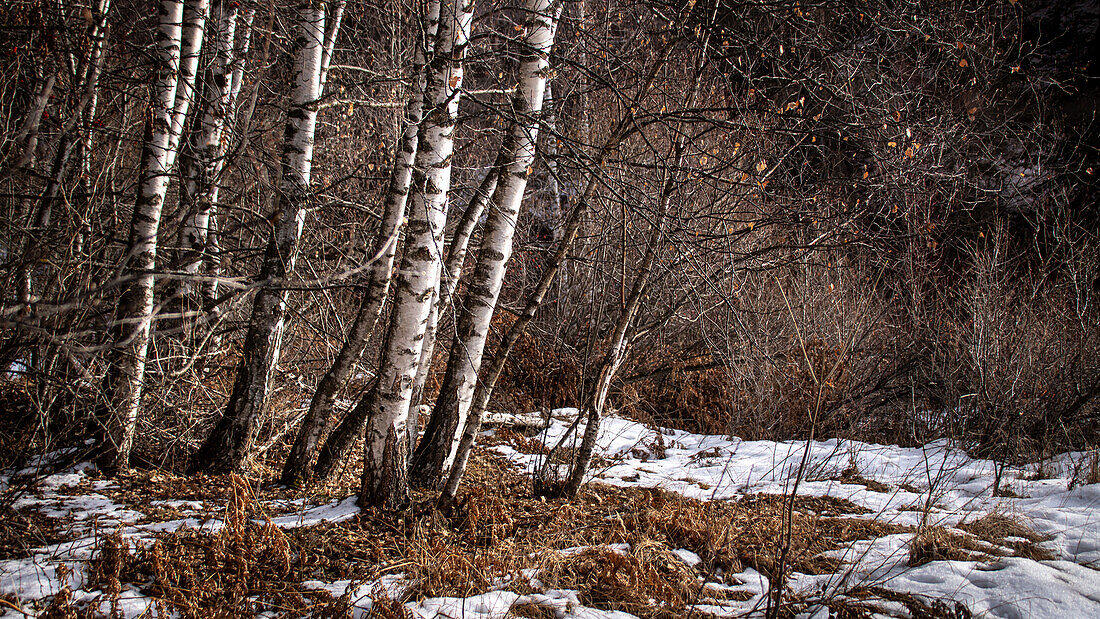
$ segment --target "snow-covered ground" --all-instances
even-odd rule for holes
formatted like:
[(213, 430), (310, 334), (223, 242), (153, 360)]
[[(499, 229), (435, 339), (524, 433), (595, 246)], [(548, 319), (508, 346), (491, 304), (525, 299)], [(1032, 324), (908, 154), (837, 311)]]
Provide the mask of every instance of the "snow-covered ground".
[[(724, 500), (757, 493), (789, 494), (798, 477), (797, 494), (847, 499), (871, 511), (859, 517), (906, 526), (940, 526), (964, 535), (953, 527), (996, 513), (1023, 523), (1048, 540), (1038, 544), (1055, 559), (1039, 561), (1015, 556), (983, 561), (935, 561), (909, 568), (907, 548), (912, 532), (858, 541), (829, 554), (843, 562), (838, 573), (821, 575), (794, 574), (788, 583), (794, 597), (834, 599), (857, 587), (875, 587), (927, 599), (960, 601), (978, 617), (1067, 619), (1100, 616), (1100, 484), (1084, 485), (1083, 474), (1087, 454), (1071, 453), (1023, 469), (1007, 468), (1002, 475), (1002, 496), (993, 496), (994, 462), (973, 459), (942, 441), (918, 449), (834, 440), (811, 443), (795, 442), (748, 441), (651, 427), (614, 416), (603, 421), (592, 478), (614, 486), (658, 487), (700, 500)], [(151, 540), (154, 533), (189, 527), (213, 532), (224, 526), (198, 501), (161, 501), (185, 517), (152, 523), (139, 512), (99, 493), (113, 487), (112, 481), (87, 479), (92, 465), (83, 464), (39, 480), (37, 492), (22, 495), (13, 508), (71, 519), (75, 540), (34, 549), (29, 557), (0, 561), (0, 595), (14, 601), (10, 608), (0, 603), (1, 619), (20, 617), (37, 601), (59, 592), (58, 566), (69, 567), (68, 584), (76, 601), (96, 599), (102, 592), (85, 590), (84, 566), (102, 532), (119, 530), (129, 540)], [(429, 598), (405, 604), (418, 618), (504, 618), (515, 604), (539, 604), (562, 618), (623, 619), (632, 615), (582, 606), (575, 591), (546, 588), (536, 571), (520, 574), (537, 593), (522, 595), (501, 588), (465, 598)], [(297, 501), (272, 502), (266, 506), (276, 526), (290, 528), (348, 519), (360, 512), (351, 497), (319, 506)], [(768, 585), (765, 578), (750, 569), (726, 579), (741, 585), (707, 585), (734, 590), (751, 600), (696, 607), (700, 611), (722, 617), (758, 614)], [(384, 590), (396, 596), (406, 587), (398, 573), (369, 583), (306, 581), (302, 586), (350, 596), (358, 616), (368, 616), (372, 597)], [(124, 590), (119, 601), (123, 616), (157, 616), (150, 600), (134, 590)], [(552, 446), (562, 438), (575, 411), (560, 410), (537, 440)], [(537, 457), (501, 443), (492, 448), (530, 472), (538, 464)], [(900, 603), (882, 601), (883, 616), (908, 616)], [(689, 566), (701, 560), (686, 549), (674, 551)], [(849, 483), (852, 471), (879, 484)], [(829, 616), (827, 607), (806, 614), (818, 619)], [(0, 475), (0, 490), (6, 489), (12, 477)], [(614, 547), (607, 550), (626, 553), (630, 548)], [(584, 548), (559, 551), (568, 555)]]

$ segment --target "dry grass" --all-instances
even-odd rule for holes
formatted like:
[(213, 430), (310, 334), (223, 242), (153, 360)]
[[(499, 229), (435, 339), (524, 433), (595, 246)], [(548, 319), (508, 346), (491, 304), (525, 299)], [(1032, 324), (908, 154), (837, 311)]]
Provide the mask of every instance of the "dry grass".
[[(593, 482), (573, 501), (539, 498), (524, 490), (531, 482), (498, 456), (479, 448), (470, 464), (466, 488), (455, 511), (446, 517), (433, 510), (429, 494), (415, 494), (413, 507), (401, 515), (369, 510), (350, 520), (282, 531), (267, 521), (262, 502), (286, 496), (284, 490), (256, 489), (237, 477), (189, 479), (138, 475), (123, 479), (115, 499), (149, 496), (204, 500), (225, 508), (217, 514), (227, 525), (214, 535), (186, 529), (160, 535), (148, 546), (131, 547), (119, 534), (102, 537), (89, 570), (89, 582), (111, 600), (128, 588), (138, 589), (181, 617), (241, 616), (269, 610), (282, 617), (347, 615), (351, 601), (300, 586), (304, 580), (371, 582), (385, 575), (402, 574), (410, 586), (401, 602), (425, 597), (474, 595), (502, 585), (521, 595), (532, 592), (527, 575), (533, 569), (547, 586), (577, 590), (581, 604), (631, 612), (643, 618), (681, 617), (688, 604), (722, 598), (722, 594), (702, 585), (720, 570), (727, 575), (750, 567), (774, 575), (785, 506), (784, 497), (759, 495), (726, 502), (702, 502), (654, 489), (623, 489)], [(789, 568), (810, 574), (835, 571), (837, 563), (820, 555), (852, 541), (906, 530), (851, 516), (867, 511), (844, 499), (803, 497), (796, 499)], [(403, 617), (404, 609), (378, 593), (374, 611), (377, 616)], [(671, 551), (682, 548), (693, 551), (704, 560), (699, 566), (687, 566)], [(529, 605), (512, 610), (515, 616), (538, 617), (545, 610)], [(608, 544), (630, 544), (625, 553), (612, 551)], [(580, 552), (564, 554), (553, 550), (587, 546)]]
[(72, 540), (74, 537), (71, 530), (71, 523), (61, 519), (44, 515), (36, 511), (19, 511), (6, 507), (0, 507), (0, 560), (4, 560), (26, 556), (35, 548)]
[(959, 528), (972, 534), (985, 541), (1005, 548), (1011, 551), (1012, 555), (1037, 560), (1051, 560), (1057, 558), (1052, 552), (1038, 545), (1052, 538), (1039, 534), (1021, 520), (999, 513), (990, 513), (974, 521), (960, 524)]
[(991, 513), (974, 521), (961, 523), (955, 530), (937, 526), (924, 528), (909, 543), (909, 565), (914, 567), (936, 560), (979, 561), (990, 561), (1002, 556), (1013, 556), (1039, 560), (1048, 560), (1056, 558), (1054, 554), (1037, 544), (1051, 539), (1037, 533), (1021, 521), (999, 513)]
[(852, 465), (843, 470), (838, 480), (844, 483), (862, 485), (872, 491), (882, 493), (888, 493), (892, 490), (888, 485), (863, 476), (856, 466)]
[(925, 527), (915, 535), (909, 544), (908, 566), (915, 567), (937, 560), (968, 561), (985, 561), (992, 560), (995, 556), (990, 554), (991, 549), (988, 545), (980, 543), (977, 538), (960, 534), (940, 526)]

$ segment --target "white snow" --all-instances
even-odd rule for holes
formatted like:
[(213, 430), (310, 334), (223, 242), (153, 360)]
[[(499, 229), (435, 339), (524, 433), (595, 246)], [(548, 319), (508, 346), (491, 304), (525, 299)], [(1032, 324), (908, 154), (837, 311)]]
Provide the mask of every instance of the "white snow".
[[(858, 586), (876, 586), (930, 600), (961, 601), (978, 617), (1058, 619), (1100, 616), (1100, 484), (1078, 485), (1077, 472), (1087, 453), (1062, 454), (1037, 466), (1004, 469), (1001, 487), (1012, 490), (1010, 496), (993, 496), (994, 462), (972, 458), (942, 440), (916, 449), (851, 441), (785, 442), (755, 441), (651, 427), (615, 416), (602, 422), (597, 451), (603, 465), (592, 469), (591, 478), (615, 486), (657, 487), (702, 500), (722, 500), (758, 493), (790, 493), (805, 449), (810, 449), (798, 494), (846, 499), (871, 510), (860, 517), (903, 525), (933, 524), (951, 528), (993, 513), (1007, 515), (1050, 539), (1040, 544), (1057, 558), (1048, 562), (1008, 556), (994, 561), (932, 561), (918, 567), (907, 566), (911, 532), (857, 541), (829, 554), (843, 563), (838, 573), (821, 575), (793, 574), (788, 584), (793, 595), (837, 597)], [(135, 525), (144, 515), (101, 494), (113, 486), (109, 481), (88, 482), (88, 463), (45, 477), (13, 504), (16, 509), (70, 518), (75, 541), (34, 549), (27, 558), (0, 561), (0, 595), (10, 595), (23, 608), (59, 592), (58, 565), (70, 567), (69, 583), (75, 599), (97, 604), (105, 615), (111, 610), (99, 591), (84, 591), (84, 564), (93, 551), (97, 535), (118, 530), (128, 540), (150, 540), (153, 533), (189, 527), (215, 532), (224, 524), (214, 516), (218, 508), (200, 501), (155, 501), (183, 512), (181, 519)], [(549, 609), (555, 617), (581, 619), (625, 619), (633, 615), (582, 606), (575, 591), (545, 589), (535, 568), (501, 578), (499, 586), (474, 596), (419, 599), (404, 604), (416, 618), (502, 619), (517, 604), (535, 604)], [(264, 507), (276, 526), (292, 528), (346, 520), (359, 513), (354, 496), (320, 505), (300, 501), (269, 501)], [(741, 573), (724, 575), (725, 584), (707, 582), (703, 589), (733, 591), (753, 596), (746, 602), (697, 603), (692, 610), (717, 616), (757, 616), (762, 610), (769, 581), (750, 568)], [(402, 599), (411, 584), (399, 573), (373, 581), (304, 582), (303, 586), (349, 595), (357, 617), (368, 617), (374, 596)], [(150, 599), (133, 590), (124, 590), (118, 604), (123, 617), (157, 616)], [(536, 437), (548, 446), (559, 442), (578, 411), (563, 409), (552, 414), (549, 426)], [(506, 444), (493, 448), (530, 472), (538, 464), (537, 455), (522, 453)], [(863, 477), (888, 485), (886, 493), (838, 480), (842, 471), (853, 468)], [(885, 616), (907, 616), (903, 605), (883, 600), (875, 603)], [(672, 550), (688, 566), (701, 566), (702, 558), (688, 549)], [(522, 596), (506, 589), (517, 579), (540, 592)], [(829, 616), (826, 606), (811, 606), (802, 616), (817, 619)], [(630, 545), (614, 544), (604, 548), (629, 554)], [(585, 546), (557, 551), (566, 557), (584, 551)], [(12, 484), (11, 476), (0, 476), (0, 489)], [(7, 608), (0, 618), (24, 616)], [(35, 463), (36, 468), (57, 455), (52, 454)]]

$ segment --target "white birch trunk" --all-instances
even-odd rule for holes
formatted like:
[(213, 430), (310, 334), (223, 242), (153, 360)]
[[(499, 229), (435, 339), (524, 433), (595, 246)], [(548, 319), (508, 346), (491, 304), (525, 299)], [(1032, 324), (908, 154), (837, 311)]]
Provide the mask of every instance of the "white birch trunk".
[[(238, 98), (243, 82), (246, 60), (250, 47), (255, 12), (255, 8), (247, 8), (239, 17), (236, 27), (229, 92), (225, 123), (212, 177), (216, 183), (220, 182), (224, 174), (229, 143), (227, 137), (234, 134)], [(218, 292), (221, 263), (218, 257), (217, 222), (217, 193), (211, 201), (212, 209), (206, 224), (206, 237), (204, 241), (203, 269), (207, 276), (203, 283), (201, 296), (203, 309), (207, 314), (206, 320), (210, 322), (216, 318), (219, 312), (216, 302)]]
[[(319, 479), (327, 479), (338, 465), (346, 460), (356, 439), (361, 437), (368, 414), (370, 403), (364, 397), (344, 418), (325, 442), (318, 455), (315, 473)], [(454, 265), (460, 265), (465, 258), (466, 248), (475, 226), (496, 185), (497, 173), (495, 167), (486, 177), (473, 200), (467, 207), (456, 229), (445, 266), (452, 275), (451, 282), (442, 277), (441, 294), (452, 294), (457, 285), (459, 269)], [(410, 415), (407, 425), (410, 449), (415, 442), (413, 434), (416, 420), (411, 414), (415, 408), (410, 405)], [(437, 306), (439, 312), (446, 312), (446, 302), (441, 299)], [(417, 381), (421, 380), (420, 368), (418, 368)]]
[(309, 196), (312, 160), (317, 113), (316, 102), (321, 98), (324, 48), (327, 41), (325, 26), (325, 3), (305, 1), (298, 10), (293, 86), (286, 122), (281, 161), (282, 175), (275, 212), (272, 216), (274, 228), (266, 250), (260, 276), (261, 283), (253, 303), (252, 314), (232, 393), (225, 412), (192, 461), (192, 469), (221, 473), (241, 470), (246, 467), (256, 430), (265, 409), (273, 375), (280, 356), (286, 308), (286, 293), (281, 284), (294, 269)]
[(509, 135), (502, 146), (503, 163), (483, 234), (476, 269), (471, 280), (451, 351), (444, 383), (413, 465), (413, 475), (418, 484), (431, 487), (442, 481), (441, 476), (451, 465), (472, 399), (491, 320), (496, 307), (513, 243), (514, 233), (527, 180), (533, 164), (551, 50), (561, 5), (551, 0), (531, 0), (517, 88), (512, 110), (515, 115)]
[(394, 306), (375, 388), (367, 396), (370, 402), (364, 454), (362, 485), (359, 501), (361, 505), (403, 509), (408, 500), (406, 423), (427, 321), (442, 266), (441, 250), (446, 219), (447, 196), (450, 186), (453, 140), (463, 74), (463, 60), (468, 43), (473, 13), (473, 0), (454, 0), (445, 3), (441, 13), (439, 54), (433, 59), (428, 92), (445, 94), (442, 100), (425, 101), (430, 106), (421, 125), (412, 183), (412, 195), (404, 250), (394, 300)]
[(158, 229), (170, 173), (171, 129), (179, 75), (183, 12), (183, 0), (162, 0), (160, 4), (159, 26), (156, 38), (157, 64), (150, 103), (150, 115), (142, 155), (138, 186), (126, 254), (120, 274), (128, 280), (118, 305), (114, 327), (114, 347), (112, 351), (112, 365), (108, 378), (110, 409), (107, 413), (105, 441), (101, 462), (109, 470), (127, 470), (141, 398), (153, 304), (153, 291)]
[(455, 228), (440, 278), (440, 283), (433, 298), (412, 395), (408, 429), (410, 455), (416, 444), (419, 422), (418, 406), (421, 402), (423, 391), (430, 373), (441, 319), (449, 309), (455, 291), (461, 279), (469, 242), (477, 222), (495, 190), (500, 172), (495, 165), (487, 174), (472, 198)]
[(185, 3), (180, 52), (179, 77), (170, 125), (167, 168), (171, 169), (175, 164), (183, 131), (189, 112), (195, 98), (196, 76), (204, 38), (205, 29), (210, 7), (210, 0), (190, 0)]
[(212, 16), (217, 27), (212, 37), (210, 69), (206, 77), (200, 100), (202, 110), (196, 116), (198, 123), (190, 135), (189, 147), (181, 164), (181, 205), (186, 218), (179, 232), (178, 245), (181, 249), (179, 270), (182, 277), (175, 293), (181, 298), (181, 311), (191, 307), (195, 279), (199, 274), (208, 250), (212, 216), (220, 193), (220, 174), (224, 165), (226, 120), (234, 102), (230, 83), (234, 65), (239, 10), (221, 0), (216, 0)]
[[(406, 104), (404, 126), (389, 183), (384, 197), (382, 218), (369, 255), (378, 257), (368, 272), (368, 280), (355, 317), (342, 346), (330, 368), (318, 384), (282, 472), (281, 481), (288, 485), (299, 485), (313, 477), (313, 464), (321, 437), (328, 422), (336, 397), (347, 381), (374, 330), (387, 295), (397, 248), (399, 231), (404, 219), (426, 90), (426, 60), (434, 51), (440, 16), (440, 0), (429, 0), (424, 10), (422, 38), (416, 43), (412, 70), (412, 84)], [(355, 424), (355, 435), (362, 433), (359, 424)], [(432, 99), (444, 96), (440, 93)]]

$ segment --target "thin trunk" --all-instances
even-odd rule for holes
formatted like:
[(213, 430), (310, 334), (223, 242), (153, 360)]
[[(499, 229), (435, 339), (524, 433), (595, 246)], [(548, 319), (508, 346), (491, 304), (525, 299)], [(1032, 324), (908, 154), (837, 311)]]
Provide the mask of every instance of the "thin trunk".
[(188, 0), (185, 5), (180, 53), (179, 80), (170, 125), (167, 168), (171, 169), (175, 164), (184, 127), (188, 118), (188, 114), (195, 98), (197, 71), (203, 43), (206, 23), (210, 8), (210, 0)]
[(577, 237), (584, 215), (600, 184), (598, 170), (605, 164), (609, 153), (622, 139), (623, 135), (621, 126), (610, 136), (596, 163), (584, 192), (571, 212), (556, 252), (547, 265), (536, 288), (531, 294), (522, 312), (507, 332), (489, 367), (479, 376), (479, 380), (448, 478), (438, 501), (440, 509), (448, 510), (453, 506), (456, 493), (477, 435), (480, 431), (482, 416), (509, 355), (523, 335), (527, 326), (534, 317)]
[[(89, 51), (86, 57), (81, 58), (76, 74), (80, 78), (78, 91), (81, 97), (69, 112), (69, 119), (60, 130), (55, 154), (46, 186), (38, 202), (33, 225), (33, 229), (44, 229), (49, 226), (52, 216), (52, 209), (67, 175), (72, 154), (77, 143), (72, 131), (78, 121), (85, 117), (85, 112), (96, 95), (106, 49), (107, 21), (110, 8), (110, 0), (99, 0), (93, 9), (93, 18), (88, 27)], [(33, 266), (37, 261), (37, 248), (29, 241), (23, 252), (24, 258), (19, 275), (21, 299), (33, 300)]]
[(546, 162), (549, 174), (548, 189), (551, 195), (551, 210), (543, 224), (549, 226), (551, 238), (554, 242), (560, 241), (564, 215), (561, 186), (559, 180), (558, 152), (557, 101), (553, 99), (552, 83), (546, 85), (545, 122), (549, 134), (546, 138), (545, 146)]
[(533, 165), (551, 50), (561, 5), (551, 0), (531, 0), (516, 95), (512, 105), (515, 116), (510, 132), (502, 146), (503, 164), (485, 226), (476, 266), (459, 319), (458, 327), (451, 350), (444, 382), (421, 443), (414, 457), (411, 476), (416, 484), (425, 487), (434, 487), (443, 481), (442, 476), (453, 460), (474, 392), (491, 321), (496, 307), (513, 243), (514, 233), (528, 176)]
[[(224, 166), (226, 120), (234, 103), (230, 82), (234, 64), (233, 54), (236, 48), (237, 29), (239, 12), (233, 3), (216, 0), (213, 10), (217, 30), (212, 37), (211, 61), (199, 100), (202, 110), (196, 110), (196, 122), (189, 135), (189, 145), (181, 155), (181, 181), (180, 194), (181, 209), (186, 218), (179, 232), (178, 245), (180, 249), (179, 268), (181, 278), (175, 290), (181, 312), (203, 307), (200, 299), (194, 299), (194, 282), (207, 258), (212, 216), (220, 193), (220, 174)], [(188, 317), (182, 316), (185, 325)]]
[[(583, 484), (594, 450), (602, 416), (611, 384), (629, 348), (627, 335), (647, 290), (651, 274), (663, 235), (667, 216), (668, 200), (675, 174), (671, 170), (660, 197), (659, 218), (655, 225), (641, 266), (614, 331), (611, 346), (601, 366), (599, 376), (589, 406), (588, 417), (581, 443), (578, 449), (572, 470), (564, 488), (564, 496), (575, 497)], [(682, 145), (679, 150), (675, 167), (679, 168), (682, 158)]]
[[(657, 200), (658, 218), (653, 227), (643, 259), (629, 293), (625, 299), (622, 312), (614, 329), (610, 346), (602, 364), (589, 406), (585, 429), (575, 457), (572, 469), (563, 489), (564, 496), (575, 497), (584, 483), (596, 444), (599, 428), (612, 382), (630, 347), (630, 342), (627, 336), (648, 289), (652, 272), (663, 241), (671, 195), (675, 188), (687, 144), (687, 134), (682, 131), (673, 149), (672, 165), (666, 165), (666, 177)], [(700, 88), (704, 59), (700, 60), (693, 89), (687, 99), (686, 107), (690, 108), (694, 104)]]
[(106, 380), (111, 408), (107, 412), (105, 442), (101, 461), (106, 469), (119, 471), (127, 469), (143, 387), (146, 354), (153, 310), (153, 291), (158, 229), (170, 173), (171, 125), (174, 113), (179, 74), (183, 11), (183, 0), (161, 0), (157, 40), (157, 64), (139, 176), (138, 191), (133, 212), (126, 255), (120, 272), (128, 281), (119, 302), (114, 323), (114, 347), (111, 353), (111, 367)]
[(391, 317), (375, 388), (369, 394), (369, 416), (364, 447), (364, 463), (359, 504), (393, 509), (405, 507), (408, 501), (407, 469), (408, 451), (406, 423), (427, 320), (442, 268), (441, 250), (446, 219), (447, 195), (449, 191), (454, 134), (463, 77), (463, 61), (468, 43), (473, 13), (473, 0), (456, 0), (441, 11), (440, 52), (433, 60), (428, 80), (443, 87), (429, 87), (429, 92), (443, 92), (444, 100), (433, 101), (420, 128), (419, 146), (412, 181), (413, 192), (406, 238)]
[[(624, 116), (610, 133), (596, 157), (585, 189), (565, 224), (561, 240), (555, 253), (548, 263), (535, 289), (528, 299), (523, 311), (509, 329), (490, 365), (479, 380), (449, 475), (437, 503), (440, 509), (447, 510), (453, 508), (457, 490), (481, 425), (482, 415), (491, 397), (493, 389), (501, 374), (508, 357), (532, 320), (576, 240), (589, 205), (602, 181), (600, 171), (606, 163), (609, 156), (635, 127), (631, 116)], [(669, 45), (651, 70), (638, 95), (639, 99), (645, 96), (660, 70), (668, 60)]]
[(34, 160), (37, 150), (38, 138), (42, 117), (53, 91), (56, 81), (56, 71), (48, 67), (49, 75), (40, 87), (27, 112), (26, 118), (18, 131), (11, 139), (9, 148), (20, 151), (19, 157), (4, 171), (4, 176), (14, 173), (31, 164)]
[[(637, 127), (629, 114), (620, 119), (595, 157), (587, 185), (565, 223), (558, 249), (551, 258), (519, 317), (509, 327), (492, 363), (480, 378), (458, 447), (455, 451), (454, 461), (436, 506), (445, 511), (451, 510), (474, 445), (481, 428), (482, 416), (506, 362), (535, 315), (575, 242), (590, 203), (596, 194), (596, 190), (602, 182), (602, 170), (609, 156)], [(644, 98), (669, 57), (672, 47), (668, 44), (638, 91), (637, 100)]]
[[(363, 398), (360, 403), (347, 414), (330, 434), (319, 452), (314, 472), (316, 478), (323, 480), (328, 478), (334, 473), (336, 466), (346, 461), (357, 438), (362, 437), (368, 413), (369, 398)], [(497, 173), (493, 170), (487, 175), (477, 193), (473, 198), (456, 229), (446, 264), (452, 273), (456, 272), (455, 265), (461, 263), (465, 256), (465, 248), (481, 213), (487, 203), (496, 183)], [(440, 291), (445, 293), (448, 288), (452, 294), (458, 281), (456, 276)], [(413, 426), (408, 431), (410, 438), (410, 449), (414, 442), (412, 436)], [(446, 308), (441, 301), (437, 306), (445, 312)], [(409, 425), (414, 421), (410, 416)]]
[[(238, 96), (243, 83), (244, 71), (251, 41), (255, 12), (255, 8), (250, 8), (240, 15), (236, 30), (228, 99), (230, 103), (226, 110), (226, 116), (223, 134), (235, 135)], [(214, 323), (220, 313), (217, 302), (221, 263), (218, 246), (216, 196), (211, 201), (212, 210), (206, 225), (207, 230), (204, 246), (202, 271), (208, 275), (203, 282), (201, 294), (205, 321), (209, 324)], [(220, 182), (225, 172), (228, 147), (228, 140), (223, 137), (215, 161), (215, 170), (212, 177), (216, 183)]]
[(449, 309), (455, 291), (461, 279), (469, 242), (476, 224), (495, 189), (500, 169), (495, 165), (486, 175), (464, 212), (454, 232), (437, 290), (433, 297), (416, 378), (414, 384), (408, 426), (410, 461), (417, 442), (419, 426), (419, 406), (422, 402), (423, 394), (431, 369), (440, 321)]
[(383, 214), (378, 232), (373, 243), (371, 255), (378, 257), (369, 271), (368, 280), (355, 317), (343, 344), (332, 365), (318, 384), (281, 475), (281, 481), (289, 486), (308, 482), (313, 475), (313, 460), (337, 396), (346, 383), (373, 332), (388, 292), (398, 241), (399, 230), (405, 215), (407, 199), (418, 142), (418, 133), (423, 109), (426, 87), (425, 66), (428, 58), (434, 51), (439, 22), (440, 0), (428, 0), (421, 39), (417, 42), (412, 73), (414, 78), (406, 106), (406, 119), (394, 166), (384, 199)]
[(295, 52), (294, 85), (287, 115), (281, 161), (282, 179), (273, 216), (273, 230), (266, 249), (248, 331), (231, 396), (225, 412), (192, 461), (192, 469), (220, 473), (239, 471), (245, 468), (259, 422), (264, 413), (274, 372), (279, 359), (285, 320), (287, 292), (282, 285), (294, 269), (310, 189), (311, 169), (317, 113), (316, 102), (321, 98), (324, 48), (329, 39), (325, 35), (326, 3), (306, 1), (299, 5)]

